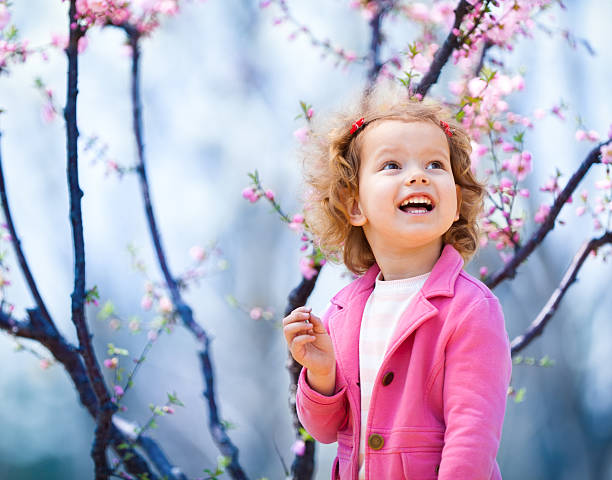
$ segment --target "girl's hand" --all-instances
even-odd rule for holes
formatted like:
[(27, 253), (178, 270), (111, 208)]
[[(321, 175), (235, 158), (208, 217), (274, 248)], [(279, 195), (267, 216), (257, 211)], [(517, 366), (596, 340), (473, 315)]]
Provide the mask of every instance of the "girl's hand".
[(335, 355), (330, 337), (320, 319), (311, 313), (311, 307), (299, 307), (283, 319), (283, 331), (290, 351), (294, 359), (316, 376), (326, 377), (335, 372)]

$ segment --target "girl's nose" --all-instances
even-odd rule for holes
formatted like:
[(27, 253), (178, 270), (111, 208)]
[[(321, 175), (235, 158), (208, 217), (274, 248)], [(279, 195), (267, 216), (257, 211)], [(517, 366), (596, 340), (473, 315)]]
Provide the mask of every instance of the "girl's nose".
[(429, 184), (429, 180), (427, 176), (424, 172), (420, 171), (418, 171), (408, 175), (406, 183), (410, 185), (419, 184), (425, 184), (425, 185)]

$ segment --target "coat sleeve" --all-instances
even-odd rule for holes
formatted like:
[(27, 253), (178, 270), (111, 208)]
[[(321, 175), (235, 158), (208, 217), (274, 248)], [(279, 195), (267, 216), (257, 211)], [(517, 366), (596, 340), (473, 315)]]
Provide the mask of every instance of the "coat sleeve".
[(496, 297), (481, 298), (458, 323), (446, 346), (443, 394), (444, 416), (446, 427), (442, 457), (438, 476), (439, 480), (462, 479), (489, 480), (493, 472), (500, 440), (512, 367), (509, 341), (500, 304)]
[[(337, 432), (348, 420), (348, 403), (346, 385), (340, 387), (338, 366), (336, 366), (336, 387), (333, 395), (329, 396), (323, 395), (311, 388), (306, 379), (306, 368), (302, 368), (299, 377), (296, 394), (296, 407), (298, 418), (308, 433), (314, 437), (319, 442), (327, 444), (337, 441)], [(329, 334), (329, 327), (328, 322), (329, 316), (336, 308), (332, 305), (326, 312), (322, 320)]]

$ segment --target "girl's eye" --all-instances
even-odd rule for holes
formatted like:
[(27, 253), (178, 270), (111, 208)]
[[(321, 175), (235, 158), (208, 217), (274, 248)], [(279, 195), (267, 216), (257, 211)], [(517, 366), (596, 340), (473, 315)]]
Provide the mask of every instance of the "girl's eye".
[(398, 169), (399, 167), (399, 166), (396, 162), (390, 161), (388, 162), (384, 162), (386, 163), (382, 166), (382, 170), (394, 169)]
[(428, 168), (432, 167), (433, 168), (441, 168), (443, 169), (444, 167), (442, 163), (438, 161), (433, 161), (428, 164)]

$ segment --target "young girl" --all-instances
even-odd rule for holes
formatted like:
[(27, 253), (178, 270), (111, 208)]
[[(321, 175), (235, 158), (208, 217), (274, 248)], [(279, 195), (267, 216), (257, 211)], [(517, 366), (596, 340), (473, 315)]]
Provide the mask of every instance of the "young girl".
[(338, 442), (337, 456), (332, 467), (332, 478), (384, 480), (409, 479), (479, 480), (502, 479), (496, 460), (511, 374), (509, 341), (499, 301), (485, 285), (462, 270), (478, 246), (477, 217), (483, 207), (484, 185), (476, 180), (470, 168), (470, 141), (465, 131), (445, 116), (438, 105), (412, 102), (393, 93), (391, 98), (375, 91), (358, 110), (335, 115), (328, 136), (314, 134), (310, 144), (315, 153), (305, 159), (306, 177), (310, 190), (305, 219), (325, 250), (341, 254), (348, 269), (360, 276), (334, 296), (321, 320), (307, 307), (298, 308), (283, 320), (284, 334), (293, 358), (302, 365), (296, 397), (298, 417), (308, 432), (321, 443)]

